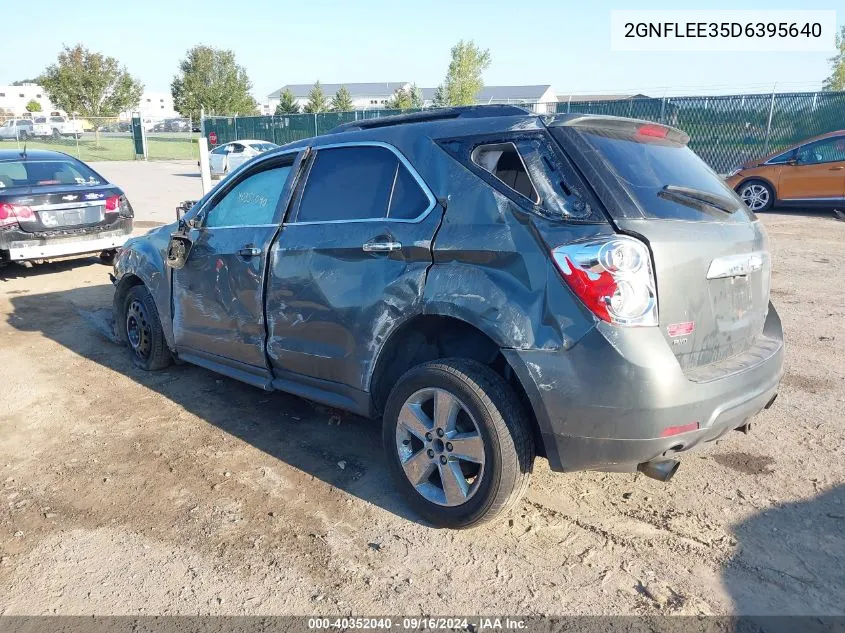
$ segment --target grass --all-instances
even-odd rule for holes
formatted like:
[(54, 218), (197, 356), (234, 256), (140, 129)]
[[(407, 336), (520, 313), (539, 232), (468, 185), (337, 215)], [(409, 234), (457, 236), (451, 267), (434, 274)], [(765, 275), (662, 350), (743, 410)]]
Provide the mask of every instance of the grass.
[[(135, 160), (133, 139), (127, 135), (96, 135), (92, 133), (85, 133), (81, 139), (65, 138), (54, 140), (30, 139), (25, 142), (28, 149), (43, 149), (61, 151), (86, 161)], [(197, 134), (150, 134), (147, 138), (148, 160), (159, 160), (198, 159)], [(24, 141), (0, 140), (0, 149), (23, 149)]]

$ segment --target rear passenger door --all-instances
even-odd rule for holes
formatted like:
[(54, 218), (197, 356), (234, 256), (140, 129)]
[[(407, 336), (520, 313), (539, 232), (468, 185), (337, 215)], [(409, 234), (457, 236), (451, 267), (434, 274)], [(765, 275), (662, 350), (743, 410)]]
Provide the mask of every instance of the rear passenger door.
[(315, 150), (304, 185), (296, 194), (295, 204), (272, 251), (267, 292), (268, 352), (277, 379), (331, 381), (365, 392), (369, 387), (369, 371), (380, 346), (397, 321), (418, 311), (427, 268), (431, 265), (431, 243), (442, 218), (442, 208), (417, 173), (395, 148), (379, 143), (329, 145)]

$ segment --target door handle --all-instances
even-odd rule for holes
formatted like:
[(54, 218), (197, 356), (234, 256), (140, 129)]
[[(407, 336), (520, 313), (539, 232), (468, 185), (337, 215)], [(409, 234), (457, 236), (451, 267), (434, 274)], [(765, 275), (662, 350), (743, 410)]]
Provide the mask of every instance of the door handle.
[(845, 167), (841, 166), (837, 166), (829, 168), (832, 171), (836, 171), (845, 169)]
[(238, 255), (244, 258), (249, 258), (261, 255), (262, 249), (255, 247), (251, 246), (247, 246), (242, 248), (238, 251)]
[(380, 253), (397, 251), (401, 249), (402, 247), (401, 243), (396, 241), (369, 241), (362, 245), (363, 251)]

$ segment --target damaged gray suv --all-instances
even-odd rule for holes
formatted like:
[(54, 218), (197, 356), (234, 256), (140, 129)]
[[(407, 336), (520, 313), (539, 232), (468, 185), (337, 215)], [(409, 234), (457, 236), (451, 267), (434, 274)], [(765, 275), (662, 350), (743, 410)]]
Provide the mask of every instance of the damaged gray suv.
[(783, 340), (780, 320), (769, 300), (771, 265), (764, 229), (733, 191), (687, 147), (688, 137), (678, 129), (636, 120), (580, 115), (537, 116), (512, 106), (484, 106), (431, 111), (358, 122), (262, 155), (236, 170), (174, 223), (129, 241), (114, 263), (116, 321), (139, 366), (152, 371), (179, 358), (267, 390), (277, 389), (383, 421), (383, 444), (395, 483), (420, 515), (435, 525), (466, 528), (492, 518), (517, 501), (526, 488), (535, 455), (546, 457), (552, 470), (637, 470), (666, 482), (678, 468), (673, 456), (736, 429), (749, 430), (751, 417), (774, 401), (783, 369)]

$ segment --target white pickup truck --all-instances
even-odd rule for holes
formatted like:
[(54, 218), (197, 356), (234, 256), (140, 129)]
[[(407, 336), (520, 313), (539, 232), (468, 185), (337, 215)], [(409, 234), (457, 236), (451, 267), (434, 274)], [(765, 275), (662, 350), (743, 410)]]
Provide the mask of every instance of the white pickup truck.
[(49, 116), (43, 115), (36, 115), (33, 120), (33, 135), (41, 138), (51, 137), (55, 138), (66, 137), (71, 137), (80, 138), (83, 132), (83, 123), (79, 120), (70, 119), (66, 116), (54, 114)]

